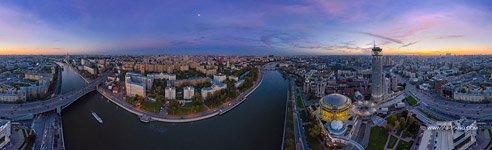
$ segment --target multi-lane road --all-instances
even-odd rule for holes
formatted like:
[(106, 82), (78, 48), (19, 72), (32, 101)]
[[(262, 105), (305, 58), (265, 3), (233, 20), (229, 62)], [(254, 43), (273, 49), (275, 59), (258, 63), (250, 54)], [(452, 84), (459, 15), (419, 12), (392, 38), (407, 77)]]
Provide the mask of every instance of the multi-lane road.
[(304, 131), (303, 122), (300, 116), (300, 115), (297, 102), (297, 96), (299, 95), (300, 91), (297, 87), (295, 83), (295, 81), (296, 79), (291, 76), (289, 81), (290, 83), (289, 85), (292, 93), (293, 105), (293, 114), (294, 128), (294, 132), (296, 147), (296, 149), (300, 149), (303, 150), (308, 149), (308, 147)]
[(418, 89), (413, 85), (408, 82), (409, 81), (398, 76), (398, 81), (404, 81), (407, 85), (405, 91), (408, 95), (411, 95), (416, 98), (420, 102), (419, 107), (425, 110), (430, 110), (437, 113), (434, 113), (442, 118), (447, 119), (458, 119), (463, 116), (469, 118), (480, 120), (492, 114), (492, 109), (491, 104), (471, 103), (465, 103), (449, 100), (447, 100), (436, 94)]

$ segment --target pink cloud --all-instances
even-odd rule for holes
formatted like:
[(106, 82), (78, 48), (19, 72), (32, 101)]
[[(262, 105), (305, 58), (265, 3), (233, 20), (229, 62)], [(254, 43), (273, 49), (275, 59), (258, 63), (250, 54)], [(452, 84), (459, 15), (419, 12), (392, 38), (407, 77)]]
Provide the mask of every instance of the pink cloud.
[(451, 34), (464, 34), (461, 32), (470, 32), (468, 33), (477, 35), (477, 33), (484, 32), (483, 26), (487, 24), (486, 20), (490, 20), (491, 15), (479, 10), (467, 6), (455, 5), (456, 6), (451, 6), (444, 10), (442, 9), (424, 9), (408, 12), (397, 18), (384, 22), (382, 26), (380, 26), (378, 33), (385, 35), (390, 35), (401, 40), (405, 40), (414, 37), (426, 37), (431, 35), (435, 37), (436, 34), (448, 35)]
[[(50, 25), (35, 15), (26, 11), (14, 7), (0, 6), (0, 36), (0, 44), (1, 48), (16, 49), (42, 48), (47, 49), (54, 47), (74, 48), (77, 47), (78, 42), (82, 41), (78, 37), (63, 31), (57, 29), (57, 28)], [(63, 42), (62, 44), (60, 40)]]
[(364, 11), (364, 7), (368, 7), (363, 5), (366, 3), (363, 1), (352, 1), (352, 2), (333, 0), (311, 0), (314, 2), (315, 6), (319, 6), (325, 14), (329, 16), (337, 19), (345, 23), (350, 22), (354, 22), (368, 19), (368, 17)]
[(446, 15), (442, 13), (429, 13), (431, 14), (423, 13), (411, 13), (407, 15), (401, 20), (397, 21), (396, 25), (400, 27), (395, 29), (389, 30), (387, 34), (393, 34), (395, 38), (396, 37), (401, 39), (405, 39), (406, 38), (433, 28), (440, 25), (445, 22), (449, 21), (449, 17)]

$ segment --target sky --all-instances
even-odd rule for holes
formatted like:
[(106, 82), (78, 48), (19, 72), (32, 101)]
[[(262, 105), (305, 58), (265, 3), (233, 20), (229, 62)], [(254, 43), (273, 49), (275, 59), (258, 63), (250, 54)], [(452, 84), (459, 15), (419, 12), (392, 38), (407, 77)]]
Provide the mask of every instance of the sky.
[(368, 55), (374, 42), (383, 49), (384, 54), (407, 54), (430, 55), (451, 53), (456, 54), (492, 54), (492, 0), (454, 0), (450, 1), (434, 0), (302, 0), (263, 0), (259, 1), (243, 0), (91, 0), (65, 0), (61, 1), (45, 0), (1, 0), (0, 5), (0, 54), (174, 54), (191, 54), (258, 55), (265, 54), (288, 55)]

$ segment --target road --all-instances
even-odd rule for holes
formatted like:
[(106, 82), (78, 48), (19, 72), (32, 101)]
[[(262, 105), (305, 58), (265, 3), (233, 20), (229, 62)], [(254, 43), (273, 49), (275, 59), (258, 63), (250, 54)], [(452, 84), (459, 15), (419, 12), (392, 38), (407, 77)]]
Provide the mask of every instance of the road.
[(300, 116), (296, 99), (298, 95), (298, 89), (295, 83), (295, 81), (296, 79), (292, 77), (288, 77), (290, 78), (289, 83), (290, 81), (290, 89), (292, 89), (293, 107), (294, 108), (293, 111), (294, 129), (295, 141), (296, 145), (296, 149), (300, 150), (304, 150), (310, 148), (308, 147), (306, 139), (302, 122), (303, 122)]
[[(34, 118), (31, 126), (38, 128), (33, 128), (37, 134), (36, 139), (34, 145), (34, 149), (64, 149), (64, 141), (60, 138), (63, 136), (61, 120), (61, 115), (53, 111), (41, 114), (37, 114)], [(58, 75), (53, 95), (51, 96), (54, 97), (59, 96), (61, 93), (62, 73), (61, 66), (57, 75)], [(60, 66), (63, 65), (56, 63)]]
[(416, 88), (414, 85), (410, 84), (408, 80), (404, 79), (400, 76), (398, 76), (398, 81), (404, 81), (407, 85), (404, 91), (409, 95), (411, 95), (419, 101), (420, 101), (419, 108), (430, 111), (435, 112), (435, 114), (442, 118), (449, 119), (458, 119), (462, 116), (475, 119), (479, 119), (483, 118), (492, 114), (492, 109), (491, 104), (469, 103), (465, 103), (449, 100), (447, 100), (440, 96), (435, 93), (424, 91)]
[(36, 138), (34, 146), (34, 149), (52, 149), (53, 137), (53, 127), (55, 118), (54, 115), (50, 115), (53, 114), (57, 114), (53, 112), (48, 113), (36, 115), (37, 116), (33, 119), (32, 128), (36, 134)]

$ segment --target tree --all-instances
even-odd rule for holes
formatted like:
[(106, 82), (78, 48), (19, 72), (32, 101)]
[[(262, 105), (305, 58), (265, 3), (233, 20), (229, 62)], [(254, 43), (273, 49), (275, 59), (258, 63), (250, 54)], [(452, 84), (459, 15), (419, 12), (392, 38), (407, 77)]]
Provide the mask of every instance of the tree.
[(467, 93), (465, 88), (461, 88), (459, 89), (460, 93)]
[(319, 136), (321, 132), (321, 128), (319, 126), (315, 125), (313, 127), (309, 129), (309, 135), (314, 138), (318, 137)]
[(127, 102), (133, 105), (135, 105), (137, 101), (135, 97), (126, 96), (125, 99)]
[(406, 124), (405, 117), (404, 119), (403, 117), (399, 119), (399, 130), (398, 128), (399, 131), (403, 130), (406, 126)]
[(403, 112), (402, 110), (401, 117), (406, 118), (407, 118), (408, 114), (408, 110), (404, 110)]
[(412, 133), (417, 133), (420, 127), (420, 125), (418, 121), (413, 117), (411, 117), (408, 119), (409, 127), (407, 130)]
[(389, 131), (391, 131), (392, 127), (393, 127), (393, 123), (391, 123), (388, 121), (386, 125), (386, 129)]
[(391, 115), (387, 120), (387, 124), (391, 125), (393, 128), (395, 125), (395, 123), (397, 119), (397, 115)]
[(400, 130), (399, 131), (400, 127), (401, 126), (399, 121), (395, 121), (394, 123), (395, 125), (394, 126), (398, 133)]
[(198, 97), (194, 97), (192, 100), (192, 104), (195, 105), (202, 105), (204, 102), (202, 98)]
[(178, 112), (179, 108), (179, 102), (175, 100), (171, 100), (173, 101), (170, 101), (168, 109), (168, 113), (171, 114), (176, 114)]

